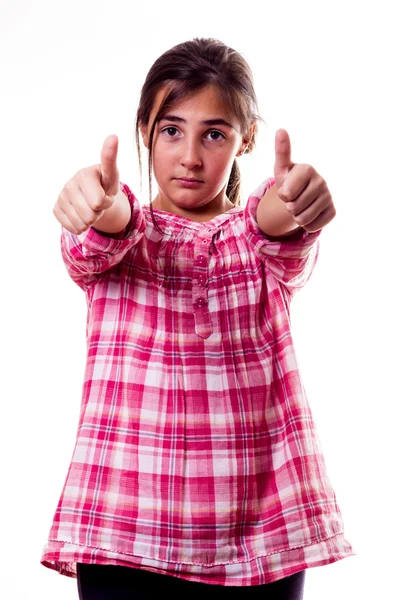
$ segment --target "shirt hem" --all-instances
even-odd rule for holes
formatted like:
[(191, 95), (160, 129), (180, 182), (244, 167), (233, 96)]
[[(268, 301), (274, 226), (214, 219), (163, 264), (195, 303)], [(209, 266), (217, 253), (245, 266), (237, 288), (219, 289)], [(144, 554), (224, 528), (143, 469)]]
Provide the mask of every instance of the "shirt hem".
[(250, 586), (266, 584), (309, 568), (326, 565), (356, 554), (342, 534), (336, 534), (326, 539), (303, 546), (276, 551), (255, 557), (248, 560), (217, 563), (211, 565), (196, 563), (166, 561), (139, 555), (70, 543), (60, 540), (50, 539), (42, 554), (41, 564), (66, 576), (76, 578), (76, 562), (93, 564), (118, 565), (147, 570), (196, 582), (227, 586)]

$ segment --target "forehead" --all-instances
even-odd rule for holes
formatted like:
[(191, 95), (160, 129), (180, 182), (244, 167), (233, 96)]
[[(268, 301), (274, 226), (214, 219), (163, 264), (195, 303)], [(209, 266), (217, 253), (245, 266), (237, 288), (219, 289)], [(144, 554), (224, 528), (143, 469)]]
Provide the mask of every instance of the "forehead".
[[(210, 85), (186, 97), (177, 100), (168, 106), (168, 113), (172, 112), (178, 116), (184, 116), (185, 120), (195, 122), (210, 119), (223, 118), (232, 123), (233, 126), (237, 125), (237, 120), (228, 109), (218, 89), (214, 86)], [(169, 91), (169, 87), (164, 87), (157, 92), (153, 110), (153, 115), (158, 110)]]

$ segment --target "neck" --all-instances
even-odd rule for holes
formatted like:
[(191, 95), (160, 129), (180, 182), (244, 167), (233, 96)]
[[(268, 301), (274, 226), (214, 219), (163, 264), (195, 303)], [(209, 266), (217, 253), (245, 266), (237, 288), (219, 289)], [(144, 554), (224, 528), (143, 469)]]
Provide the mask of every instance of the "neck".
[(228, 211), (236, 207), (235, 206), (226, 195), (224, 198), (222, 203), (214, 203), (213, 201), (203, 206), (187, 209), (175, 205), (169, 202), (167, 203), (160, 192), (151, 203), (153, 208), (161, 210), (181, 216), (197, 222), (209, 221), (215, 217)]

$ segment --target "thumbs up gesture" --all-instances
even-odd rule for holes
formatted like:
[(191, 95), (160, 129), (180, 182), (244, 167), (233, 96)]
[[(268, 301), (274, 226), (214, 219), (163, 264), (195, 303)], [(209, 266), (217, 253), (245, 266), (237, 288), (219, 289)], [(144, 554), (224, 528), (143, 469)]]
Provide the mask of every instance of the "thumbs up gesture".
[(119, 181), (119, 173), (117, 167), (118, 137), (113, 135), (106, 138), (101, 151), (101, 163), (80, 170), (66, 183), (59, 196), (53, 210), (54, 215), (64, 228), (75, 234), (81, 234), (97, 222), (114, 203), (116, 196), (120, 190)]
[(278, 197), (285, 203), (285, 207), (296, 223), (308, 232), (314, 232), (320, 230), (335, 217), (336, 211), (329, 190), (325, 181), (312, 166), (305, 164), (296, 164), (291, 161), (291, 147), (289, 135), (284, 129), (280, 129), (276, 132), (275, 143), (275, 156), (274, 173)]

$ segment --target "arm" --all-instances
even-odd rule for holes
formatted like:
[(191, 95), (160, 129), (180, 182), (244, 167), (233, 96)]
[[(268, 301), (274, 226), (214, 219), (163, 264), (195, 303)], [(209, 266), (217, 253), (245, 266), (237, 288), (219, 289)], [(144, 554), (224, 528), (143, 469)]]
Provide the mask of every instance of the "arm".
[[(98, 231), (93, 226), (77, 236), (62, 226), (61, 241), (61, 250), (63, 260), (69, 274), (73, 281), (86, 291), (97, 282), (101, 274), (120, 263), (127, 252), (139, 243), (144, 234), (145, 228), (145, 222), (139, 202), (126, 184), (120, 182), (120, 190), (127, 199), (131, 214), (127, 224), (120, 232), (110, 233)], [(118, 227), (110, 225), (110, 228), (116, 230), (124, 224), (122, 220), (118, 223)], [(118, 215), (122, 218), (124, 209)], [(96, 224), (102, 220), (103, 216)]]
[[(267, 191), (273, 190), (275, 181), (272, 177), (265, 181), (250, 195), (245, 208), (244, 215), (246, 226), (251, 244), (255, 252), (260, 258), (265, 267), (264, 274), (265, 278), (272, 277), (289, 293), (290, 297), (305, 285), (312, 272), (318, 256), (320, 230), (311, 233), (300, 227), (285, 236), (275, 237), (265, 234), (258, 223), (257, 214), (258, 207), (263, 199), (266, 203), (269, 197)], [(268, 284), (274, 286), (271, 280)]]

